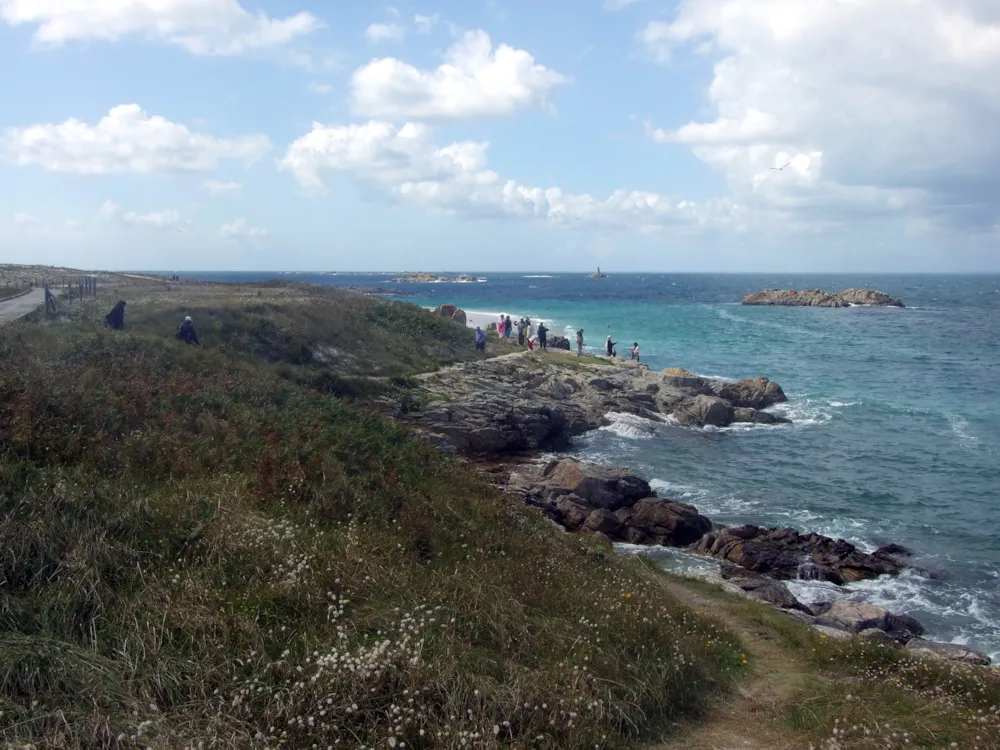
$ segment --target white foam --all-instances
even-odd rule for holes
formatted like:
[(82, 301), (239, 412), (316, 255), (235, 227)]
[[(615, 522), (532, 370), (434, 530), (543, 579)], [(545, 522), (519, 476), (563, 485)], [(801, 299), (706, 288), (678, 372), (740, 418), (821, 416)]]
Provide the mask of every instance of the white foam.
[(965, 418), (953, 413), (948, 413), (946, 416), (950, 425), (952, 432), (960, 439), (964, 441), (973, 442), (977, 441), (978, 437), (968, 433), (969, 423)]
[(858, 406), (862, 404), (862, 402), (849, 402), (833, 401), (828, 402), (829, 406), (836, 408), (842, 408), (849, 407)]
[(657, 436), (663, 423), (628, 413), (610, 412), (604, 416), (609, 420), (610, 424), (601, 427), (600, 430), (612, 433), (624, 438), (635, 439), (649, 439)]
[(794, 400), (771, 407), (767, 411), (783, 416), (791, 420), (795, 426), (812, 426), (828, 424), (833, 418), (833, 414), (826, 410), (830, 407), (825, 403), (821, 403), (808, 398)]

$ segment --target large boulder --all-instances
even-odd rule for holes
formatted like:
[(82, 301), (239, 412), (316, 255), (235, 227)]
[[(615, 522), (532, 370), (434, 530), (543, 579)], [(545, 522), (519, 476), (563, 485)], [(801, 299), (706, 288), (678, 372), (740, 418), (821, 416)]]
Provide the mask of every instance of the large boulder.
[(905, 567), (890, 556), (864, 553), (845, 540), (830, 538), (816, 533), (802, 534), (792, 529), (760, 528), (754, 524), (717, 530), (707, 533), (694, 547), (694, 551), (779, 579), (813, 578), (830, 581), (839, 585), (884, 575), (896, 575)]
[(654, 497), (647, 497), (636, 502), (631, 509), (631, 513), (625, 522), (628, 526), (638, 529), (644, 533), (646, 538), (660, 545), (677, 546), (688, 546), (700, 538), (712, 528), (711, 520), (700, 514), (694, 506), (682, 502)]
[(653, 494), (648, 482), (624, 468), (612, 468), (583, 463), (572, 458), (548, 462), (544, 467), (526, 467), (511, 476), (509, 486), (532, 500), (550, 501), (563, 496), (570, 496), (590, 510), (605, 509), (611, 512), (631, 506), (641, 499)]
[(571, 350), (571, 343), (566, 337), (556, 335), (558, 336), (547, 337), (547, 347), (553, 349), (558, 349), (567, 351)]
[(716, 396), (698, 395), (683, 402), (673, 413), (674, 418), (682, 424), (689, 425), (693, 424), (723, 427), (732, 423), (734, 416), (734, 408), (727, 400)]
[(720, 569), (722, 578), (737, 587), (751, 597), (770, 605), (783, 609), (799, 611), (811, 616), (812, 614), (809, 608), (798, 601), (783, 583), (763, 575), (752, 572), (731, 564), (721, 564)]
[(858, 634), (871, 629), (882, 631), (898, 641), (905, 642), (924, 633), (924, 628), (917, 620), (907, 615), (898, 615), (873, 605), (843, 600), (836, 600), (829, 610), (818, 619), (816, 623), (845, 630)]
[(925, 640), (921, 638), (912, 638), (907, 645), (907, 649), (921, 655), (933, 657), (937, 659), (973, 665), (986, 666), (991, 664), (991, 658), (985, 654), (961, 645), (941, 643)]
[(435, 309), (434, 313), (438, 315), (452, 320), (464, 326), (467, 324), (467, 316), (465, 311), (451, 304), (442, 304)]
[(787, 398), (779, 384), (764, 377), (745, 379), (735, 382), (711, 381), (711, 388), (715, 395), (728, 401), (735, 407), (745, 407), (760, 410), (778, 404), (787, 402)]

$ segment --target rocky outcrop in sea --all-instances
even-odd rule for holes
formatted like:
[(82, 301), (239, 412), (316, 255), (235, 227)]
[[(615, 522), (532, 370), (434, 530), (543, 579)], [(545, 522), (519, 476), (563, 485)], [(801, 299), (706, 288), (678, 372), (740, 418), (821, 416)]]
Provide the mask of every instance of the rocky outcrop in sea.
[(861, 289), (849, 289), (842, 292), (829, 292), (818, 289), (803, 290), (787, 289), (789, 290), (772, 289), (744, 295), (742, 305), (769, 306), (803, 306), (840, 308), (856, 306), (905, 307), (901, 301), (879, 290)]
[(642, 366), (619, 364), (591, 365), (592, 359), (558, 363), (549, 357), (512, 356), (475, 362), (424, 378), (423, 385), (429, 396), (425, 408), (398, 410), (395, 416), (444, 449), (478, 458), (565, 449), (573, 437), (608, 424), (611, 412), (631, 414), (661, 423), (670, 420), (683, 425), (724, 427), (735, 423), (782, 424), (790, 421), (765, 409), (788, 400), (778, 384), (763, 377), (732, 382), (703, 378), (680, 369), (655, 373)]

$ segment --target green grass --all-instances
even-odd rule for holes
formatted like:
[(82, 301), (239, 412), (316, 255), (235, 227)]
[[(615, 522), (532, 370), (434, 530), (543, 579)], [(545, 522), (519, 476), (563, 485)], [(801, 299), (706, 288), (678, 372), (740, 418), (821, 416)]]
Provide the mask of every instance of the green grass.
[[(489, 747), (627, 747), (661, 732), (670, 722), (699, 713), (706, 695), (724, 688), (742, 669), (736, 638), (672, 600), (637, 563), (618, 559), (588, 539), (560, 537), (534, 513), (500, 495), (474, 473), (411, 439), (400, 427), (316, 385), (312, 378), (408, 373), (463, 356), (466, 333), (413, 307), (367, 299), (246, 300), (158, 297), (159, 292), (129, 305), (123, 333), (98, 327), (108, 299), (79, 306), (70, 319), (20, 322), (0, 333), (0, 742), (41, 747), (259, 748), (328, 746)], [(193, 315), (205, 346), (189, 348), (172, 338), (181, 315)], [(344, 353), (323, 364), (314, 355), (321, 345)]]

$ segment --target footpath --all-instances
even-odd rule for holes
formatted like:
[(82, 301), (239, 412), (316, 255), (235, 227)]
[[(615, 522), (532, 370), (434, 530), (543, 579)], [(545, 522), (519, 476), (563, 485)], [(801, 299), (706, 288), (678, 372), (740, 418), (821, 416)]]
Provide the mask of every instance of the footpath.
[(32, 312), (44, 303), (45, 293), (43, 288), (36, 288), (30, 292), (8, 300), (0, 301), (0, 326), (8, 323)]

